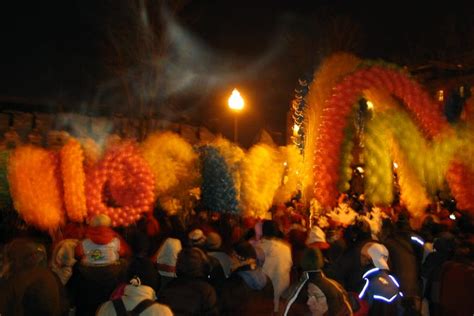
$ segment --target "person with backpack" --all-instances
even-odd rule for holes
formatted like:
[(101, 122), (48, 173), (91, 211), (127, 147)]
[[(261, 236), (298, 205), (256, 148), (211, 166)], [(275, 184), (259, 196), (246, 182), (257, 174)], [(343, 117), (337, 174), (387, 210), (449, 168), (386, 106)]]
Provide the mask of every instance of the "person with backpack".
[(106, 302), (99, 307), (96, 314), (98, 316), (130, 316), (134, 315), (149, 316), (172, 316), (173, 314), (170, 308), (166, 305), (160, 304), (156, 301), (156, 295), (154, 290), (150, 286), (143, 284), (139, 277), (136, 276), (131, 279), (130, 284), (125, 287), (124, 290), (123, 296)]
[(401, 304), (404, 295), (400, 290), (400, 285), (394, 276), (390, 274), (388, 263), (389, 252), (385, 246), (376, 242), (369, 242), (362, 248), (361, 255), (361, 261), (368, 269), (362, 277), (365, 283), (359, 294), (359, 299), (365, 300), (369, 306), (369, 315), (382, 315), (386, 316), (393, 315), (400, 315), (404, 313)]

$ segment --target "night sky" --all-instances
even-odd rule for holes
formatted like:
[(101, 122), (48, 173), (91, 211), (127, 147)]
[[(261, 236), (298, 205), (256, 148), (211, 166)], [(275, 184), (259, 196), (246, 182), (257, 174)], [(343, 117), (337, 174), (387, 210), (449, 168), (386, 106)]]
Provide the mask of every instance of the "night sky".
[(232, 135), (233, 115), (226, 109), (226, 99), (236, 86), (246, 98), (247, 108), (239, 116), (240, 141), (245, 146), (249, 146), (263, 127), (282, 145), (285, 141), (286, 113), (300, 77), (311, 75), (320, 62), (333, 51), (343, 50), (352, 52), (363, 58), (382, 59), (402, 65), (423, 65), (433, 61), (454, 61), (462, 55), (474, 53), (474, 10), (470, 1), (452, 1), (434, 4), (430, 1), (304, 1), (300, 0), (288, 1), (269, 0), (239, 1), (175, 1), (164, 10), (159, 1), (94, 1), (17, 2), (2, 5), (2, 69), (0, 73), (0, 96), (3, 100), (15, 100), (34, 110), (57, 111), (74, 111), (91, 115), (123, 113), (127, 115), (149, 115), (205, 126), (228, 137)]

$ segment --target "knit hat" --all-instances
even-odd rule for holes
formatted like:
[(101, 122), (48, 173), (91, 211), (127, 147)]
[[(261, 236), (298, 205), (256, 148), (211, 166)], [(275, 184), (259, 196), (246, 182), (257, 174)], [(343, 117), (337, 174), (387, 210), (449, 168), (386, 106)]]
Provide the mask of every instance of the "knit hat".
[(90, 225), (92, 227), (96, 227), (103, 226), (110, 227), (111, 225), (111, 221), (110, 217), (104, 214), (99, 214), (91, 218), (89, 226)]
[(319, 248), (308, 248), (304, 250), (302, 257), (301, 263), (301, 267), (304, 271), (308, 271), (322, 269), (323, 265), (324, 265), (323, 256)]
[(369, 244), (366, 249), (367, 253), (370, 257), (377, 268), (382, 269), (389, 270), (388, 264), (387, 262), (389, 254), (388, 250), (384, 245), (377, 243), (369, 243)]
[(329, 248), (329, 244), (326, 241), (326, 236), (324, 232), (321, 228), (317, 226), (313, 226), (310, 231), (307, 238), (306, 243), (309, 247), (313, 247), (318, 248), (323, 250)]
[(189, 241), (191, 245), (191, 246), (195, 246), (200, 247), (205, 245), (206, 241), (206, 237), (201, 229), (193, 229), (188, 235)]
[(209, 232), (207, 236), (207, 244), (206, 242), (207, 249), (212, 250), (216, 250), (220, 248), (222, 244), (222, 240), (219, 234), (215, 232)]

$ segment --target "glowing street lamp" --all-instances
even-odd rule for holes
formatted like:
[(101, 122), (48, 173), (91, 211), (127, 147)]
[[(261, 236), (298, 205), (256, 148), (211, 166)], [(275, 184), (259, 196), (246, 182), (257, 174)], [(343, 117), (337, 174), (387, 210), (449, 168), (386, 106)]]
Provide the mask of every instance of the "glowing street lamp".
[(236, 113), (234, 116), (234, 142), (237, 143), (238, 137), (238, 130), (237, 113), (241, 111), (244, 107), (244, 101), (239, 92), (237, 89), (234, 89), (231, 95), (228, 100), (228, 105), (230, 109)]

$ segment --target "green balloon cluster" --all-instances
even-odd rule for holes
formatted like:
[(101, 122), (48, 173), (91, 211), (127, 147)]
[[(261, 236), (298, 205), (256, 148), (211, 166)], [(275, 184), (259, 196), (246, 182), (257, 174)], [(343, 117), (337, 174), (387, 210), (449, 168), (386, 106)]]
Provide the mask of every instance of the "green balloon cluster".
[(392, 161), (390, 151), (389, 133), (386, 127), (386, 123), (384, 119), (378, 115), (374, 115), (372, 119), (367, 122), (365, 136), (365, 146), (364, 150), (365, 164), (365, 199), (375, 205), (390, 205), (393, 199), (393, 176)]

